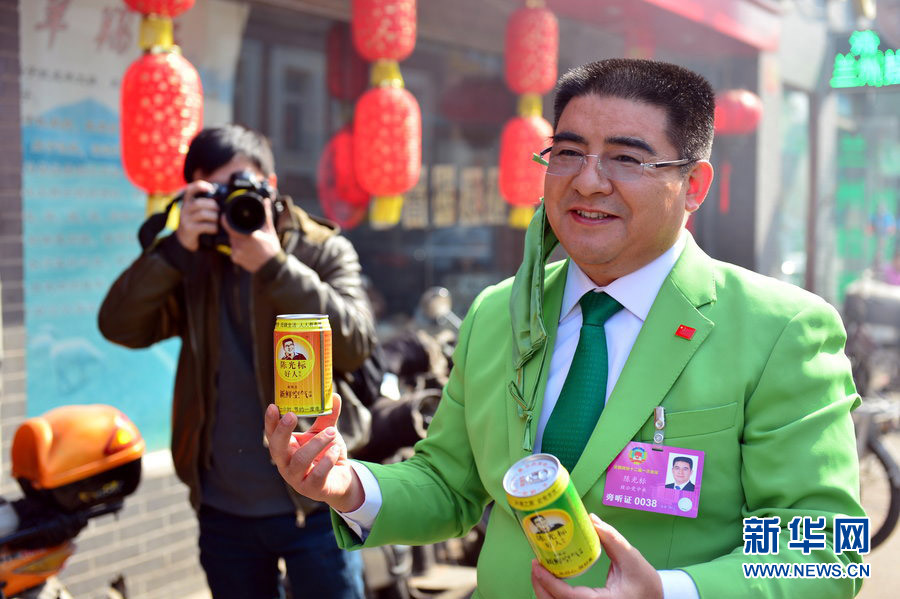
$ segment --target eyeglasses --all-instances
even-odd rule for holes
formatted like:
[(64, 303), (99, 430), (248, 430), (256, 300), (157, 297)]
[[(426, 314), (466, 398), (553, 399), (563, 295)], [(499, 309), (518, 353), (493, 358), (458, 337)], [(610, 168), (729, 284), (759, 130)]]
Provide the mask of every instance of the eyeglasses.
[(584, 154), (571, 148), (558, 148), (548, 147), (539, 154), (534, 154), (532, 160), (547, 167), (546, 174), (560, 176), (570, 176), (579, 174), (585, 166), (588, 156), (597, 158), (597, 171), (608, 179), (624, 182), (638, 180), (642, 175), (645, 167), (655, 169), (690, 164), (698, 159), (684, 159), (655, 162), (644, 162), (640, 156), (626, 152), (620, 151), (605, 153), (601, 155), (593, 154)]

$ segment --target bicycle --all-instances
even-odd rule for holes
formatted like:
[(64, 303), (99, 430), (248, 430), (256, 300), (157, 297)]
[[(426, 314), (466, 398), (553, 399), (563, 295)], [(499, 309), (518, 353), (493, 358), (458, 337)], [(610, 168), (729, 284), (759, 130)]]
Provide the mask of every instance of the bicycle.
[(891, 535), (900, 518), (900, 469), (885, 442), (885, 436), (900, 429), (900, 403), (895, 399), (871, 397), (864, 399), (862, 405), (852, 413), (857, 434), (857, 444), (860, 466), (860, 486), (861, 502), (870, 519), (871, 535), (871, 549), (878, 547)]
[(854, 381), (864, 403), (853, 413), (860, 467), (860, 493), (863, 506), (870, 519), (871, 535), (871, 549), (877, 547), (889, 537), (900, 519), (900, 468), (887, 444), (888, 436), (900, 430), (900, 287), (864, 277), (848, 287), (844, 305), (844, 318), (848, 334), (846, 352), (851, 362)]

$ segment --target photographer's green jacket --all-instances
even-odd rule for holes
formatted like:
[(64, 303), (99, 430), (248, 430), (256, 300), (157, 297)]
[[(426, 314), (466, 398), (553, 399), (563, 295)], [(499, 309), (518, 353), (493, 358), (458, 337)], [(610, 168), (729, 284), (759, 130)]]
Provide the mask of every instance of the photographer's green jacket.
[[(858, 468), (850, 410), (859, 402), (843, 350), (846, 334), (835, 310), (818, 297), (797, 288), (709, 258), (691, 239), (661, 288), (584, 453), (570, 475), (587, 508), (617, 528), (658, 569), (682, 569), (691, 576), (702, 598), (769, 597), (852, 597), (860, 586), (854, 579), (747, 579), (741, 563), (760, 562), (846, 563), (861, 560), (855, 553), (834, 554), (832, 520), (835, 514), (864, 515), (858, 501)], [(466, 534), (479, 519), (487, 502), (494, 501), (478, 570), (478, 599), (520, 599), (534, 596), (530, 580), (531, 549), (505, 498), (501, 480), (508, 467), (530, 452), (552, 352), (567, 270), (565, 262), (543, 265), (556, 241), (540, 209), (526, 236), (526, 258), (516, 278), (487, 289), (474, 302), (461, 329), (452, 372), (439, 408), (413, 459), (393, 465), (366, 464), (377, 477), (383, 496), (382, 506), (363, 547), (388, 543), (423, 544)], [(655, 406), (666, 407), (666, 445), (705, 451), (699, 514), (695, 519), (606, 506), (601, 503), (607, 466), (629, 441), (651, 441)], [(742, 518), (779, 516), (782, 528), (778, 555), (743, 555)], [(807, 555), (788, 547), (788, 524), (794, 516), (826, 516), (826, 548)], [(609, 564), (605, 553), (590, 571), (569, 581), (573, 585), (604, 586)], [(338, 543), (345, 548), (361, 547), (358, 538), (334, 515)], [(674, 335), (681, 324), (697, 330), (690, 340)]]

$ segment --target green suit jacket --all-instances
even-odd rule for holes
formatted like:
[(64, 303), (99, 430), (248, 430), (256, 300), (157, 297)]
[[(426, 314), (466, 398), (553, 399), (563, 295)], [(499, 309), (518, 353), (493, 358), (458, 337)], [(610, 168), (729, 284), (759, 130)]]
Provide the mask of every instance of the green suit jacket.
[[(570, 476), (587, 509), (615, 526), (656, 569), (682, 569), (691, 576), (703, 598), (740, 597), (851, 597), (860, 585), (852, 579), (744, 579), (742, 562), (846, 563), (860, 560), (856, 553), (833, 553), (832, 519), (835, 514), (864, 515), (858, 501), (858, 468), (850, 410), (859, 402), (843, 350), (846, 335), (836, 311), (823, 300), (800, 289), (709, 258), (690, 240), (659, 292), (593, 434)], [(486, 503), (495, 501), (478, 565), (478, 598), (501, 599), (534, 597), (530, 581), (531, 550), (501, 486), (507, 467), (529, 454), (543, 398), (567, 271), (565, 262), (543, 265), (556, 239), (536, 217), (526, 239), (526, 258), (515, 281), (506, 281), (484, 291), (473, 304), (461, 329), (452, 373), (426, 439), (417, 445), (414, 458), (392, 465), (366, 464), (377, 477), (384, 502), (364, 544), (335, 516), (337, 542), (346, 549), (385, 544), (424, 544), (466, 534), (481, 516)], [(628, 442), (652, 440), (654, 407), (666, 407), (666, 444), (706, 452), (697, 519), (606, 506), (601, 503), (607, 467)], [(743, 555), (743, 518), (780, 516), (779, 554), (763, 556)], [(794, 516), (827, 516), (826, 548), (807, 555), (788, 547), (788, 524)], [(606, 554), (586, 574), (568, 581), (574, 585), (604, 586), (609, 564)], [(674, 334), (680, 324), (697, 329), (690, 341)]]

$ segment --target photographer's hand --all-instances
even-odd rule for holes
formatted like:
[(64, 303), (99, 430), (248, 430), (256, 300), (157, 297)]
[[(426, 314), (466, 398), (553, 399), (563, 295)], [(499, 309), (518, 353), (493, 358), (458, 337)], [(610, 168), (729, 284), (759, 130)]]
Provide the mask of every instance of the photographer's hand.
[(266, 215), (264, 226), (249, 234), (238, 233), (230, 227), (224, 215), (220, 218), (222, 226), (228, 233), (231, 247), (231, 259), (233, 263), (242, 267), (250, 273), (255, 273), (267, 262), (281, 250), (281, 245), (273, 224), (272, 202), (268, 198), (264, 200)]
[(187, 185), (184, 192), (178, 228), (175, 235), (180, 244), (186, 249), (193, 252), (198, 250), (200, 234), (216, 234), (218, 229), (219, 209), (216, 201), (208, 197), (203, 197), (203, 194), (212, 194), (215, 190), (210, 183), (202, 180), (197, 180)]

